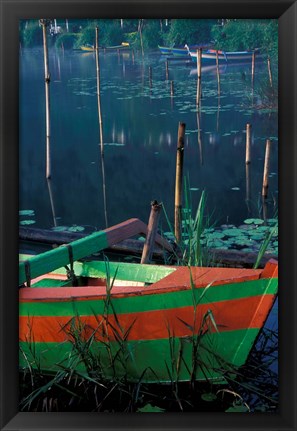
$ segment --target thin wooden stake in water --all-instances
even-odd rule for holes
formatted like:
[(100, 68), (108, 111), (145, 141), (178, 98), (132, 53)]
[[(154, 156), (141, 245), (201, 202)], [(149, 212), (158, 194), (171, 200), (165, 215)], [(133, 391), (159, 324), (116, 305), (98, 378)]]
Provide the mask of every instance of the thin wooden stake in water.
[(269, 140), (266, 141), (265, 161), (264, 166), (263, 181), (262, 194), (263, 198), (267, 198), (268, 192), (269, 172), (270, 159), (271, 149), (271, 141)]
[(48, 188), (50, 201), (51, 209), (53, 218), (53, 222), (55, 227), (57, 226), (57, 221), (55, 209), (54, 200), (52, 190), (51, 183), (51, 179), (49, 178), (48, 177), (47, 182)]
[(183, 167), (184, 147), (185, 123), (179, 123), (178, 134), (177, 152), (176, 165), (176, 173), (175, 196), (175, 234), (177, 245), (181, 240), (181, 220), (182, 198), (182, 185)]
[(251, 192), (251, 166), (250, 164), (246, 164), (246, 201), (249, 213), (252, 210), (250, 210)]
[(216, 69), (217, 75), (218, 91), (218, 95), (220, 98), (220, 80), (219, 65), (219, 61), (218, 52), (216, 49)]
[(196, 104), (199, 108), (200, 107), (201, 91), (201, 70), (202, 50), (200, 47), (197, 51), (197, 89), (196, 100)]
[(169, 78), (169, 63), (167, 58), (165, 63), (166, 73), (166, 80), (170, 79)]
[(142, 254), (141, 260), (141, 264), (146, 264), (150, 262), (153, 251), (155, 241), (157, 232), (160, 213), (162, 206), (162, 204), (158, 204), (157, 200), (153, 202), (151, 202), (151, 210), (148, 225), (146, 238)]
[(97, 84), (97, 95), (98, 113), (99, 127), (100, 139), (101, 159), (102, 179), (103, 195), (104, 207), (105, 221), (106, 229), (108, 226), (107, 210), (106, 187), (105, 171), (104, 156), (104, 149), (103, 132), (102, 115), (101, 111), (100, 88), (100, 74), (99, 51), (99, 30), (96, 26), (95, 48), (96, 60)]
[(252, 127), (251, 124), (247, 123), (246, 128), (246, 159), (245, 163), (247, 164), (251, 163), (251, 131)]
[(202, 167), (203, 163), (203, 150), (201, 136), (200, 116), (201, 113), (197, 111), (196, 115), (197, 119), (198, 138), (198, 144), (200, 159), (200, 164)]
[(140, 40), (141, 46), (142, 56), (144, 56), (144, 49), (143, 44), (142, 31), (143, 19), (140, 19), (139, 22), (139, 28), (138, 26), (139, 30)]
[(153, 67), (149, 66), (149, 86), (152, 87), (152, 68)]
[(96, 62), (97, 82), (97, 95), (98, 113), (99, 127), (100, 137), (100, 141), (101, 155), (103, 155), (104, 151), (103, 135), (102, 116), (101, 110), (100, 89), (100, 73), (99, 52), (99, 48), (98, 35), (99, 31), (97, 26), (96, 29), (95, 49), (96, 57)]
[(255, 67), (255, 51), (253, 51), (252, 58), (252, 87), (254, 87), (254, 83)]
[(40, 19), (40, 24), (42, 25), (43, 37), (44, 62), (45, 84), (45, 90), (46, 112), (46, 179), (51, 179), (51, 171), (50, 138), (50, 93), (49, 89), (50, 81), (50, 76), (48, 62), (48, 55), (47, 38), (46, 29), (48, 24), (48, 20), (44, 19)]
[(267, 63), (268, 67), (268, 71), (269, 77), (270, 86), (273, 87), (272, 75), (271, 68), (271, 61), (269, 56), (268, 55)]
[(170, 92), (172, 98), (174, 95), (174, 81), (170, 81)]

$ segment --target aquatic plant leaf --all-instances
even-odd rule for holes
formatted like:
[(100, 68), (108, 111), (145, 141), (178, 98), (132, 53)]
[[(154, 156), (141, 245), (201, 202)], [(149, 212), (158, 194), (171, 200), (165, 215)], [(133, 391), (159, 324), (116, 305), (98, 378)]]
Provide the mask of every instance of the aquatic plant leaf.
[(66, 226), (54, 226), (56, 227), (52, 227), (52, 229), (50, 229), (56, 232), (63, 232), (68, 230), (68, 227)]
[(243, 405), (237, 405), (239, 406), (234, 406), (227, 409), (225, 412), (232, 413), (244, 413), (249, 412), (249, 408), (248, 410), (247, 406)]
[(253, 219), (253, 218), (249, 219), (244, 220), (244, 223), (249, 224), (257, 224), (255, 225), (263, 224), (264, 222), (264, 220), (256, 218)]
[(21, 223), (19, 224), (24, 225), (30, 225), (35, 223), (35, 221), (33, 220), (24, 220), (19, 222)]
[(233, 229), (229, 229), (223, 230), (223, 232), (225, 235), (226, 236), (237, 236), (242, 234), (242, 230), (237, 228), (231, 228)]
[(20, 216), (35, 216), (35, 214), (34, 210), (20, 210), (19, 213)]
[(73, 226), (68, 228), (68, 231), (71, 232), (81, 232), (85, 230), (85, 228), (81, 226), (77, 226), (75, 225)]
[(166, 410), (156, 406), (154, 406), (149, 403), (144, 406), (144, 407), (137, 409), (137, 412), (146, 413), (150, 412), (157, 413), (161, 413), (165, 411)]
[(214, 393), (205, 393), (201, 395), (201, 399), (205, 401), (210, 402), (214, 401), (218, 398), (217, 397)]

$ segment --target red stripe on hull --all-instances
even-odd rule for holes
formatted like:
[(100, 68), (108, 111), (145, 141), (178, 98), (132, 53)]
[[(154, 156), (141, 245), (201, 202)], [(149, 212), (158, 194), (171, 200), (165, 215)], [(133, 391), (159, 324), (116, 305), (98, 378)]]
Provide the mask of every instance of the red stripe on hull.
[[(117, 316), (123, 335), (130, 328), (128, 340), (143, 340), (168, 338), (169, 336), (184, 337), (193, 335), (192, 331), (182, 320), (193, 327), (193, 307), (183, 307), (174, 309), (151, 311), (137, 313), (121, 314)], [(265, 295), (200, 305), (197, 307), (195, 333), (200, 330), (202, 321), (207, 311), (211, 310), (219, 332), (229, 331), (248, 328), (261, 328), (274, 301), (274, 295)], [(67, 316), (20, 316), (19, 323), (19, 331), (20, 341), (35, 342), (63, 342), (70, 339), (69, 333), (71, 317)], [(83, 336), (87, 338), (97, 329), (97, 339), (115, 341), (115, 336), (111, 328), (115, 327), (117, 332), (121, 332), (114, 315), (108, 315), (108, 338), (102, 336), (103, 321), (102, 316), (80, 316), (80, 320), (84, 325)], [(215, 330), (211, 322), (209, 330)]]

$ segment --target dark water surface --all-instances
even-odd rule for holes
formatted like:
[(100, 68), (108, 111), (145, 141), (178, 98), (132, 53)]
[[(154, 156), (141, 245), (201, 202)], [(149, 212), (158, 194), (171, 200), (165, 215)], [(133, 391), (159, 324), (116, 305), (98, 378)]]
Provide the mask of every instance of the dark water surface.
[[(197, 76), (194, 63), (190, 65), (179, 62), (169, 62), (169, 80), (166, 80), (164, 57), (153, 51), (143, 58), (139, 55), (108, 53), (100, 55), (101, 86), (108, 222), (112, 225), (134, 216), (147, 222), (151, 199), (162, 201), (171, 219), (173, 215), (177, 134), (179, 120), (186, 123), (184, 174), (189, 176), (194, 209), (204, 188), (207, 194), (208, 211), (216, 222), (239, 224), (248, 217), (261, 217), (261, 192), (266, 138), (273, 141), (268, 204), (268, 217), (273, 217), (277, 209), (278, 185), (277, 113), (266, 110), (251, 109), (251, 65), (221, 66), (221, 96), (218, 101), (215, 67), (202, 68), (202, 83), (203, 95), (200, 119), (195, 106)], [(78, 225), (99, 228), (105, 227), (96, 88), (95, 54), (51, 49), (49, 53), (49, 67), (51, 75), (50, 91), (51, 99), (52, 208), (45, 172), (45, 101), (43, 53), (41, 49), (22, 50), (20, 57), (20, 210), (35, 210), (35, 227), (49, 228), (56, 224), (65, 226)], [(252, 162), (250, 168), (250, 202), (246, 203), (247, 189), (245, 158), (245, 130), (247, 121), (252, 124)], [(255, 83), (268, 82), (268, 73), (265, 65), (256, 64)], [(175, 96), (170, 97), (170, 80), (174, 80)], [(149, 66), (152, 66), (152, 85), (149, 81)]]

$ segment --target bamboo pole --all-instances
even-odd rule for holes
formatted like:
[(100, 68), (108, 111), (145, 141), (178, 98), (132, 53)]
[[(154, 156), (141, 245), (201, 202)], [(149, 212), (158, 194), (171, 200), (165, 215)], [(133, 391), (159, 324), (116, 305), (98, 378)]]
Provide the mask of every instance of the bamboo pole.
[(247, 123), (246, 128), (246, 159), (245, 163), (248, 164), (252, 163), (251, 162), (251, 131), (252, 127), (250, 123)]
[(99, 30), (97, 26), (96, 29), (95, 49), (96, 59), (96, 63), (97, 83), (97, 95), (98, 113), (99, 129), (100, 137), (100, 141), (101, 155), (103, 155), (104, 151), (103, 133), (102, 116), (101, 109), (100, 88), (100, 73), (99, 52), (99, 45), (98, 38)]
[(202, 167), (203, 163), (203, 149), (201, 137), (201, 133), (200, 118), (200, 112), (197, 111), (196, 116), (197, 120), (198, 138), (198, 145), (200, 161), (200, 164)]
[(202, 51), (200, 47), (197, 51), (197, 89), (196, 100), (196, 104), (199, 108), (200, 107), (201, 91), (201, 60), (202, 56), (201, 55)]
[(271, 150), (271, 141), (268, 139), (266, 142), (265, 160), (264, 164), (263, 181), (262, 194), (263, 198), (267, 198), (268, 193), (269, 173), (270, 158)]
[(149, 84), (151, 88), (152, 86), (152, 68), (153, 67), (149, 66)]
[(251, 166), (250, 164), (246, 164), (246, 200), (249, 212), (250, 212), (250, 208), (249, 203), (251, 199)]
[(48, 53), (47, 38), (46, 29), (48, 25), (48, 20), (44, 19), (40, 19), (40, 24), (42, 25), (43, 37), (44, 64), (45, 88), (46, 115), (46, 179), (51, 178), (51, 162), (50, 141), (50, 84), (50, 77), (48, 61)]
[(102, 114), (101, 110), (100, 87), (100, 73), (99, 50), (99, 30), (97, 26), (96, 29), (95, 45), (96, 63), (97, 85), (97, 94), (98, 114), (99, 128), (100, 138), (101, 160), (102, 179), (103, 195), (105, 221), (106, 229), (108, 226), (107, 208), (106, 187), (105, 169), (104, 158), (104, 150), (103, 131)]
[(157, 232), (160, 213), (163, 204), (157, 204), (159, 203), (155, 200), (151, 202), (151, 210), (148, 225), (146, 238), (145, 243), (143, 249), (141, 260), (141, 264), (146, 264), (150, 262), (152, 255)]
[(183, 167), (184, 147), (185, 123), (179, 123), (178, 132), (177, 154), (176, 161), (176, 173), (175, 196), (175, 234), (177, 245), (181, 240), (181, 220), (182, 198), (182, 185)]
[(139, 22), (139, 28), (140, 40), (141, 46), (142, 56), (144, 56), (144, 49), (143, 45), (142, 32), (142, 25), (143, 21), (142, 18)]
[(253, 51), (252, 58), (252, 87), (254, 87), (254, 83), (255, 67), (255, 51)]
[(169, 63), (167, 58), (165, 64), (166, 76), (166, 80), (170, 79), (169, 78)]
[(51, 209), (53, 218), (53, 222), (55, 227), (57, 226), (57, 221), (55, 209), (54, 199), (52, 191), (51, 183), (51, 179), (49, 178), (48, 177), (47, 182), (48, 188), (50, 201)]
[(219, 67), (219, 63), (218, 50), (216, 50), (216, 69), (217, 75), (218, 91), (218, 97), (220, 97), (220, 78)]
[(263, 215), (264, 225), (267, 225), (268, 211), (267, 203), (265, 198), (263, 196), (262, 199), (262, 207)]
[(271, 61), (269, 55), (267, 59), (268, 70), (269, 78), (270, 86), (273, 87), (272, 75), (271, 68)]

